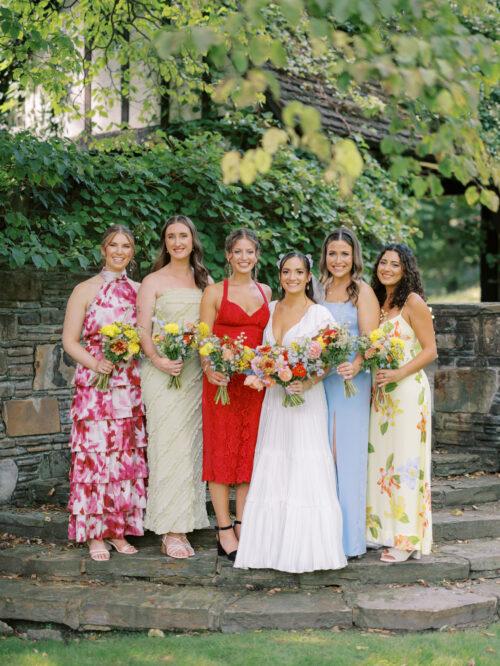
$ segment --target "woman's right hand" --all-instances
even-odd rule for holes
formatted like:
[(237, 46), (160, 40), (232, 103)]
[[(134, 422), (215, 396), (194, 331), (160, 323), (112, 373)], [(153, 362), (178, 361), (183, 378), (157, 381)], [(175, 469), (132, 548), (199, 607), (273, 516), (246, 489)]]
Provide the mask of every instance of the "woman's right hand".
[(214, 385), (221, 386), (225, 386), (229, 383), (229, 379), (227, 376), (220, 372), (215, 371), (208, 366), (204, 371), (207, 378), (208, 382)]
[(171, 360), (167, 358), (158, 356), (153, 359), (152, 360), (153, 365), (159, 370), (163, 372), (172, 376), (178, 376), (182, 372), (183, 366), (183, 360)]
[(94, 359), (94, 364), (91, 369), (96, 373), (101, 374), (110, 374), (114, 368), (114, 364), (110, 361), (103, 358), (104, 359)]

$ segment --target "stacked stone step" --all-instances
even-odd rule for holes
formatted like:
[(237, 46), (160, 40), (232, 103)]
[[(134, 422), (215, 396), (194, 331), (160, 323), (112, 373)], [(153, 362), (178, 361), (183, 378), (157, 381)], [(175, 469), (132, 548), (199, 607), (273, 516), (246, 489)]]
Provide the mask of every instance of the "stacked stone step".
[(344, 570), (289, 574), (268, 570), (235, 570), (226, 559), (217, 557), (212, 530), (202, 530), (195, 533), (192, 540), (197, 550), (196, 557), (186, 560), (173, 560), (160, 555), (157, 535), (149, 534), (136, 542), (140, 547), (139, 553), (131, 558), (113, 553), (109, 563), (92, 562), (85, 547), (70, 547), (66, 544), (67, 514), (60, 510), (5, 509), (0, 511), (0, 531), (46, 542), (35, 545), (20, 544), (0, 550), (0, 618), (60, 623), (74, 629), (99, 628), (186, 630), (200, 629), (230, 631), (267, 628), (346, 627), (354, 626), (402, 630), (415, 630), (486, 623), (497, 620), (500, 594), (500, 479), (498, 474), (444, 478), (434, 482), (434, 532), (436, 544), (432, 555), (396, 565), (380, 563), (378, 553), (371, 551), (364, 558), (352, 560)]

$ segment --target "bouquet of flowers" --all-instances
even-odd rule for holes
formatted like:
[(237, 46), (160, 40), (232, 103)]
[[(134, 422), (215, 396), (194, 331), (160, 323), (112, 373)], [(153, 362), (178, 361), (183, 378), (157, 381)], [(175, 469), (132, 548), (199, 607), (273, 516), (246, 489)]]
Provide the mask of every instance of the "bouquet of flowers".
[[(325, 367), (334, 368), (348, 360), (349, 357), (354, 348), (354, 340), (350, 334), (348, 328), (343, 326), (332, 325), (322, 329), (314, 339), (321, 345), (322, 349), (321, 359)], [(348, 398), (357, 394), (357, 388), (351, 380), (344, 380), (344, 395)]]
[[(193, 353), (197, 346), (199, 338), (208, 334), (209, 330), (207, 325), (203, 323), (196, 325), (191, 323), (187, 323), (181, 326), (175, 322), (168, 322), (166, 323), (156, 320), (162, 331), (154, 336), (153, 340), (160, 354), (165, 357), (173, 361), (180, 360), (184, 361)], [(175, 376), (171, 375), (168, 387), (177, 389), (181, 388), (181, 382), (180, 375)]]
[(305, 381), (313, 376), (321, 376), (324, 372), (324, 366), (321, 359), (322, 347), (318, 341), (307, 338), (299, 342), (295, 342), (289, 347), (262, 345), (255, 349), (255, 355), (250, 364), (252, 372), (245, 380), (245, 385), (258, 390), (278, 384), (284, 387), (285, 391), (283, 402), (284, 407), (303, 405), (305, 401), (302, 395), (292, 394), (287, 391), (287, 387), (294, 381)]
[[(363, 336), (358, 339), (358, 347), (363, 359), (363, 369), (379, 368), (386, 369), (397, 369), (404, 358), (404, 342), (396, 333), (393, 322), (387, 321), (380, 327), (370, 332), (368, 336)], [(397, 382), (390, 382), (385, 387), (385, 392), (391, 392), (397, 387)]]
[[(115, 364), (122, 362), (126, 362), (133, 358), (138, 358), (140, 354), (141, 350), (139, 335), (135, 327), (121, 322), (114, 322), (103, 327), (98, 331), (103, 337), (103, 354), (105, 359)], [(98, 390), (108, 390), (110, 374), (98, 373), (93, 383)]]
[[(222, 373), (231, 379), (233, 374), (240, 373), (242, 374), (249, 369), (251, 361), (254, 355), (254, 351), (243, 343), (246, 337), (244, 333), (233, 339), (225, 334), (221, 339), (217, 335), (204, 336), (199, 342), (199, 353), (202, 358), (208, 359), (213, 370)], [(230, 404), (230, 400), (227, 386), (219, 386), (216, 393), (215, 400), (216, 405), (220, 402), (223, 405)]]

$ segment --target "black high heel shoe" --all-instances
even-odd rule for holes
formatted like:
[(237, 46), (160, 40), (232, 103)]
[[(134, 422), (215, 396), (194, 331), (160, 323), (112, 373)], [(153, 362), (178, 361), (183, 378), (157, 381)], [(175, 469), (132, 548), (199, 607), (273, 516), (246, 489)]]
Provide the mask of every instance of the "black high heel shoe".
[(237, 550), (227, 553), (222, 546), (220, 542), (218, 532), (221, 531), (231, 529), (233, 528), (233, 524), (221, 528), (217, 526), (213, 527), (217, 533), (216, 537), (217, 541), (217, 552), (219, 556), (224, 556), (228, 558), (232, 562), (234, 562), (236, 558)]
[[(233, 527), (234, 529), (236, 525), (240, 525), (241, 527), (242, 522), (239, 520), (234, 520), (233, 523)], [(236, 535), (236, 531), (235, 534), (237, 538), (239, 541), (239, 537), (240, 536)]]

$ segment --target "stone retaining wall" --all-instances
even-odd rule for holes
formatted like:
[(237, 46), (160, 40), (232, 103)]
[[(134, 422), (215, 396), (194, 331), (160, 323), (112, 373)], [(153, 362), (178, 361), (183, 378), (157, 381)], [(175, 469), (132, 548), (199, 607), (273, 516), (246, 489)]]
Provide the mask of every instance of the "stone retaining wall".
[[(22, 271), (0, 271), (1, 296), (0, 301), (0, 503), (12, 502), (20, 505), (35, 501), (50, 502), (64, 501), (69, 462), (68, 441), (70, 426), (68, 414), (71, 396), (70, 384), (74, 370), (71, 359), (63, 352), (60, 340), (66, 300), (74, 285), (86, 276), (61, 273)], [(434, 447), (451, 451), (473, 451), (480, 454), (484, 469), (499, 470), (500, 432), (500, 304), (479, 304), (475, 305), (437, 305), (433, 307), (440, 356), (435, 371), (435, 404)]]
[(62, 350), (61, 335), (66, 301), (74, 285), (86, 276), (63, 273), (21, 271), (0, 271), (0, 398), (1, 402), (0, 435), (0, 502), (28, 503), (33, 500), (51, 501), (52, 479), (67, 479), (69, 457), (67, 444), (70, 425), (68, 412), (71, 398), (70, 384), (74, 370), (72, 361)]
[(500, 303), (467, 304), (433, 305), (439, 355), (434, 381), (434, 447), (451, 451), (473, 452), (480, 455), (483, 469), (495, 471), (500, 469)]

